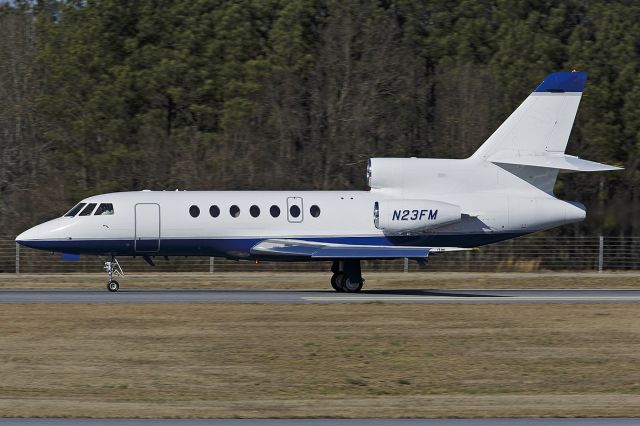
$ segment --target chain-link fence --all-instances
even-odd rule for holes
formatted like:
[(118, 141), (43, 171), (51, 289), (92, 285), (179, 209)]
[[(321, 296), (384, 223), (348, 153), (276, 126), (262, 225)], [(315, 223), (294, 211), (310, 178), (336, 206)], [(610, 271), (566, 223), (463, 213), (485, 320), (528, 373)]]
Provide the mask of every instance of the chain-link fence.
[[(430, 255), (427, 270), (444, 271), (524, 272), (529, 271), (575, 271), (640, 270), (640, 237), (576, 237), (530, 236), (481, 247), (474, 251), (452, 252)], [(235, 261), (222, 258), (194, 257), (173, 257), (167, 260), (160, 256), (152, 258), (157, 266), (153, 269), (141, 258), (120, 258), (121, 263), (127, 272), (177, 271), (211, 272), (308, 271), (327, 271), (330, 267), (330, 262), (261, 262)], [(54, 254), (18, 246), (12, 239), (0, 240), (0, 273), (50, 273), (99, 272), (103, 259), (97, 256), (82, 256), (79, 261), (62, 261), (60, 253)], [(413, 271), (421, 268), (416, 262), (405, 259), (383, 261), (366, 261), (363, 265), (364, 270), (395, 271)]]

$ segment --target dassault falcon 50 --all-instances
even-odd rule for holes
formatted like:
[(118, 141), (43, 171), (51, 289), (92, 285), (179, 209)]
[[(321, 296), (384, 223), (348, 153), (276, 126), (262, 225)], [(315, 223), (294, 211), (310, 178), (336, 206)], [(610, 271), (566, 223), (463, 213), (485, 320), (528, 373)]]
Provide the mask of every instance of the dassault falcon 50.
[(564, 153), (587, 78), (586, 72), (557, 72), (547, 76), (525, 100), (479, 148), (467, 159), (395, 158), (371, 158), (367, 168), (368, 191), (143, 191), (102, 194), (84, 199), (62, 216), (31, 228), (16, 237), (16, 242), (28, 247), (56, 252), (105, 256), (109, 291), (118, 291), (119, 284), (113, 277), (123, 274), (116, 256), (141, 256), (152, 265), (154, 256), (219, 256), (234, 259), (289, 261), (332, 261), (331, 285), (336, 291), (359, 292), (363, 285), (360, 263), (363, 259), (411, 258), (424, 263), (430, 254), (468, 249), (583, 220), (587, 212), (581, 203), (557, 199), (552, 191), (559, 171), (586, 172), (615, 170), (620, 168), (588, 161)]

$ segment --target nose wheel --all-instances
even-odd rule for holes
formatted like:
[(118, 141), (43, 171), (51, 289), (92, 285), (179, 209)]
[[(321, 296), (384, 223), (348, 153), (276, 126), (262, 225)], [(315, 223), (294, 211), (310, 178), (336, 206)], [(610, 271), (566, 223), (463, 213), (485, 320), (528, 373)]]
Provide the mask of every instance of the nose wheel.
[(124, 273), (119, 263), (115, 257), (111, 255), (111, 260), (104, 263), (104, 270), (108, 273), (108, 278), (107, 289), (111, 292), (117, 292), (119, 289), (119, 282), (113, 279), (114, 276), (120, 277), (124, 277)]

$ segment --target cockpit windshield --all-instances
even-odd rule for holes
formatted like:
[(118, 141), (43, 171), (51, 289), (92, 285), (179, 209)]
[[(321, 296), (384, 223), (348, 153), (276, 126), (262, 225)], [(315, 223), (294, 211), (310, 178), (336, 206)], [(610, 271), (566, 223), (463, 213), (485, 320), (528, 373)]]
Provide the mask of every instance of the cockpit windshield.
[(63, 216), (68, 217), (72, 217), (76, 215), (80, 210), (82, 210), (86, 203), (79, 203), (70, 210)]
[(100, 203), (96, 209), (97, 203), (79, 203), (66, 213), (63, 217), (86, 216), (90, 216), (93, 212), (93, 215), (114, 215), (114, 208), (112, 203)]
[(113, 215), (114, 213), (113, 203), (101, 203), (94, 213), (94, 215)]
[(96, 203), (90, 203), (80, 212), (79, 216), (88, 216), (92, 213), (96, 206)]

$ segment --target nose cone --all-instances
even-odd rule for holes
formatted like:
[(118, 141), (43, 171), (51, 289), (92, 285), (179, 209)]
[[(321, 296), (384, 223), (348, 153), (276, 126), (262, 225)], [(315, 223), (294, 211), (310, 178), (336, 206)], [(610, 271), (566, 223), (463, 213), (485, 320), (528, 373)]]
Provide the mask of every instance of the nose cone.
[(59, 218), (44, 223), (31, 228), (18, 235), (15, 239), (16, 242), (24, 246), (37, 249), (51, 250), (52, 247), (51, 242), (65, 238), (66, 230), (70, 224), (69, 221), (65, 221), (64, 218)]
[(21, 243), (39, 239), (43, 238), (42, 233), (42, 224), (26, 230), (17, 236), (15, 239), (16, 242)]
[(34, 236), (30, 229), (18, 235), (14, 240), (21, 245), (26, 247), (40, 249), (40, 243)]
[(15, 239), (16, 242), (22, 244), (30, 239), (32, 239), (32, 236), (29, 229), (19, 234)]
[(40, 242), (43, 238), (42, 232), (42, 225), (38, 225), (25, 231), (18, 235), (15, 239), (16, 242), (26, 247), (35, 248), (40, 248)]

